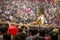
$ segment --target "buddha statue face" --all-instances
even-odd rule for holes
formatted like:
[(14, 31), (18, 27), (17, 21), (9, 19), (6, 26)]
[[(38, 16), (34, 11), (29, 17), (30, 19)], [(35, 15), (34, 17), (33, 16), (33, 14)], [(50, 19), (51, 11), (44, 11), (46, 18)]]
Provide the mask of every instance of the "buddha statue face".
[(45, 14), (44, 13), (44, 7), (43, 6), (39, 6), (38, 11), (38, 16)]

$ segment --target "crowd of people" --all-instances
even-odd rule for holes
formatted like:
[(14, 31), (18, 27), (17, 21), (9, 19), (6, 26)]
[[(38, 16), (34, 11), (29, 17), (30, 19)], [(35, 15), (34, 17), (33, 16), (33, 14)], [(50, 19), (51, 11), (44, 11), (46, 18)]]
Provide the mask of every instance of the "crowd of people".
[[(44, 26), (36, 27), (36, 26), (29, 26), (25, 24), (22, 24), (21, 22), (19, 26), (17, 26), (13, 24), (13, 25), (10, 24), (10, 22), (7, 22), (8, 24), (3, 25), (3, 24), (0, 24), (1, 27), (0, 27), (0, 40), (60, 40), (60, 28), (59, 29), (57, 25), (54, 25), (52, 24), (52, 25), (44, 25)], [(16, 33), (16, 30), (13, 27), (15, 27), (16, 26), (18, 28), (18, 31), (17, 34), (15, 34)], [(10, 28), (11, 30), (8, 29), (10, 25), (11, 28)], [(14, 34), (13, 32), (15, 32)], [(9, 24), (9, 25), (8, 24)], [(12, 28), (12, 29), (11, 29)], [(14, 30), (13, 29), (14, 29)], [(9, 32), (10, 31), (10, 32)], [(12, 33), (11, 33), (12, 32)]]
[[(23, 0), (25, 1), (21, 0), (8, 0), (10, 1), (6, 0), (4, 3), (0, 2), (0, 23), (1, 21), (0, 26), (0, 40), (60, 40), (59, 37), (60, 39), (60, 26), (59, 28), (60, 20), (60, 3), (55, 4), (52, 2), (46, 2), (48, 1), (44, 2), (41, 2), (36, 0), (32, 1), (33, 0), (29, 1), (31, 0)], [(28, 23), (36, 21), (38, 18), (38, 12), (39, 10), (38, 9), (42, 4), (44, 8), (44, 17), (45, 15), (44, 20), (44, 24), (42, 25), (38, 28), (35, 26), (31, 26), (33, 25), (29, 26), (27, 25)], [(13, 36), (11, 36), (8, 32), (8, 26), (10, 25), (7, 25), (10, 23), (6, 22), (9, 21), (11, 23), (18, 23), (19, 25), (17, 27), (19, 32), (17, 32), (19, 33)], [(8, 24), (5, 24), (6, 23), (2, 24), (2, 22), (3, 22), (9, 23)], [(30, 10), (27, 10), (28, 9)]]
[[(35, 2), (31, 2), (24, 0), (25, 1), (19, 0), (15, 1), (17, 0), (14, 1), (9, 2), (11, 1), (7, 1), (4, 3), (3, 10), (3, 14), (5, 15), (5, 19), (8, 21), (13, 22), (25, 22), (23, 21), (28, 22), (29, 22), (30, 19), (30, 22), (36, 20), (37, 10), (37, 3)], [(28, 11), (26, 10), (29, 9)], [(0, 9), (1, 9), (1, 8), (0, 7)], [(2, 13), (2, 10), (1, 11)], [(0, 12), (0, 14), (1, 14), (1, 13)], [(12, 19), (13, 19), (13, 20), (12, 21)]]
[[(37, 20), (38, 16), (38, 8), (40, 5), (44, 5), (44, 6), (45, 12), (44, 10), (45, 16), (45, 23), (50, 24), (59, 24), (59, 20), (60, 10), (60, 4), (55, 5), (55, 4), (51, 2), (49, 3), (47, 2), (41, 3), (38, 1), (29, 1), (23, 0), (25, 1), (19, 0), (12, 0), (14, 1), (11, 0), (9, 1), (5, 1), (4, 3), (0, 3), (1, 4), (0, 7), (0, 18), (1, 20), (0, 21), (8, 21), (16, 23), (21, 23), (19, 22), (26, 23), (32, 22)], [(28, 9), (28, 10), (27, 11), (27, 9)]]

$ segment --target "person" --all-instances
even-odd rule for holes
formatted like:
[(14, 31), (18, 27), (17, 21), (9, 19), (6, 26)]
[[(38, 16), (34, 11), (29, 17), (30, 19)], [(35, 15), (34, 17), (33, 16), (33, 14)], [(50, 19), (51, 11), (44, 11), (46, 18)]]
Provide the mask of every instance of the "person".
[(55, 26), (54, 29), (52, 31), (51, 40), (58, 40), (59, 28), (58, 30)]
[(44, 35), (45, 37), (45, 31), (43, 27), (42, 27), (38, 30), (38, 34), (34, 36), (33, 36), (32, 40), (45, 40)]
[(44, 39), (45, 37), (45, 40), (51, 40), (50, 34), (49, 36), (46, 32)]
[(15, 40), (25, 40), (27, 36), (24, 32), (19, 33), (17, 36), (16, 34)]
[(26, 40), (32, 40), (32, 39), (36, 34), (37, 36), (38, 30), (36, 27), (31, 27), (29, 30), (30, 36), (27, 37)]
[(4, 28), (0, 27), (0, 40), (3, 40), (3, 29)]
[(11, 40), (11, 35), (10, 35), (7, 33), (6, 32), (3, 36), (3, 40)]
[(39, 35), (43, 37), (45, 36), (45, 29), (42, 27), (40, 27), (39, 30)]

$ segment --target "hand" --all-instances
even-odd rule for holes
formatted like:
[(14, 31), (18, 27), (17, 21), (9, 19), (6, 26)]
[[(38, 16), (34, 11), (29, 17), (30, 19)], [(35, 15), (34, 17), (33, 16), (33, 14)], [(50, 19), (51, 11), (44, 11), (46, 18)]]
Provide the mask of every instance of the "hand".
[(9, 24), (11, 23), (9, 21), (5, 21)]

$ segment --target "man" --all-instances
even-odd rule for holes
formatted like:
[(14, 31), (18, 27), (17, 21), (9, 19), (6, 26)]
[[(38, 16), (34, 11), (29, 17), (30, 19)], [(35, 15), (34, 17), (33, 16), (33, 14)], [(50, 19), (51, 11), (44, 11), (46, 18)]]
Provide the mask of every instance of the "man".
[(32, 40), (33, 37), (38, 33), (38, 29), (37, 28), (32, 26), (29, 30), (30, 36), (27, 37), (26, 40)]

